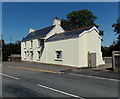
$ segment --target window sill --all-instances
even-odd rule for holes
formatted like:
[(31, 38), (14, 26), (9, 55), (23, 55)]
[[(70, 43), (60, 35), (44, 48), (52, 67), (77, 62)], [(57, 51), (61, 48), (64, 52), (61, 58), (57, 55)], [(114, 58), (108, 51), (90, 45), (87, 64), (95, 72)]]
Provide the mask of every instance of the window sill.
[(62, 61), (62, 59), (55, 59), (55, 61)]

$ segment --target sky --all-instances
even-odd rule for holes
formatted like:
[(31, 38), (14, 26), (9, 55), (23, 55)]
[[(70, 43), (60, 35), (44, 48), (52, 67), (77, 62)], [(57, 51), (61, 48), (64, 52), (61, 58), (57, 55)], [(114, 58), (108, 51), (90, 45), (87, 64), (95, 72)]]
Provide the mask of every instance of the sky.
[(21, 40), (28, 35), (29, 31), (29, 28), (32, 28), (36, 30), (49, 26), (53, 25), (53, 21), (54, 17), (58, 17), (60, 19), (64, 18), (65, 19), (67, 14), (73, 11), (79, 11), (77, 10), (87, 9), (91, 11), (92, 11), (93, 15), (97, 16), (95, 23), (99, 25), (99, 29), (104, 31), (104, 36), (101, 37), (103, 38), (102, 45), (104, 46), (108, 46), (112, 44), (112, 43), (117, 37), (114, 32), (112, 26), (113, 23), (116, 23), (116, 21), (118, 17), (118, 3), (116, 2), (3, 2), (2, 5), (2, 28), (3, 38), (5, 41), (5, 43), (10, 43), (10, 41), (13, 43), (19, 40)]

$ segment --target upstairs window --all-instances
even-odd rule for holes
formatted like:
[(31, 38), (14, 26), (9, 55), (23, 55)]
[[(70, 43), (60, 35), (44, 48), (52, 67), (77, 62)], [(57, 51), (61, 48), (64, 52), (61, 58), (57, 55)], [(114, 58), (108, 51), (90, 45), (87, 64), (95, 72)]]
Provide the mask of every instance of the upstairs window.
[(30, 48), (33, 48), (33, 41), (31, 41)]
[(40, 46), (43, 47), (44, 47), (44, 39), (41, 39)]
[(24, 48), (26, 48), (26, 42), (24, 42)]
[(56, 53), (56, 59), (59, 59), (57, 60), (62, 59), (62, 51), (58, 51), (54, 52)]
[(38, 39), (38, 47), (44, 47), (44, 39)]

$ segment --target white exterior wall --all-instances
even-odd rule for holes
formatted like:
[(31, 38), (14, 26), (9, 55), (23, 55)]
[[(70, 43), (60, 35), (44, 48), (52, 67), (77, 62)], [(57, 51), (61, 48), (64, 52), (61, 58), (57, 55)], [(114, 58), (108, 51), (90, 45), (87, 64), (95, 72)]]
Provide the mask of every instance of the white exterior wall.
[[(46, 50), (47, 48), (46, 53), (46, 62), (49, 63), (54, 64), (58, 64), (77, 67), (79, 66), (79, 58), (78, 51), (79, 53), (78, 49), (79, 51), (78, 42), (79, 39), (77, 38), (74, 39), (69, 39), (57, 41), (50, 42), (46, 42)], [(62, 51), (62, 61), (56, 61), (55, 58), (56, 54), (55, 51)]]
[[(100, 37), (96, 31), (94, 30), (92, 30), (92, 31), (84, 33), (78, 38), (74, 38), (62, 40), (50, 42), (45, 42), (44, 47), (44, 49), (41, 57), (39, 61), (38, 59), (38, 55), (37, 51), (40, 51), (41, 49), (41, 47), (38, 47), (38, 40), (36, 39), (32, 40), (33, 42), (33, 48), (30, 48), (30, 45), (31, 41), (26, 41), (26, 48), (24, 48), (24, 42), (21, 42), (21, 53), (22, 61), (31, 61), (30, 58), (30, 51), (34, 51), (33, 52), (33, 59), (32, 61), (36, 62), (40, 62), (54, 64), (58, 64), (70, 66), (77, 67), (87, 67), (88, 65), (88, 52), (92, 53), (96, 53), (96, 60), (97, 66), (103, 64), (104, 64), (104, 62), (102, 58), (101, 45), (101, 41)], [(62, 51), (62, 61), (56, 61), (55, 58), (56, 54), (55, 51)], [(58, 31), (62, 31), (63, 30), (57, 27), (55, 28), (46, 36), (48, 37), (54, 34)], [(26, 57), (26, 59), (24, 59), (24, 53), (25, 51), (29, 51), (29, 57)]]
[(23, 58), (24, 54), (24, 42), (21, 42), (21, 60), (24, 60), (24, 56)]
[(101, 39), (98, 34), (98, 32), (97, 34), (95, 30), (92, 31), (87, 33), (86, 32), (87, 40), (87, 45), (86, 43), (87, 47), (87, 53), (89, 51), (91, 53), (96, 53), (96, 64), (97, 66), (100, 65), (104, 64), (106, 62), (103, 61), (101, 49)]
[(79, 54), (78, 52), (79, 56), (79, 66), (82, 67), (87, 67), (88, 66), (87, 61), (87, 44), (86, 46), (87, 40), (86, 35), (81, 35), (83, 36), (79, 37), (79, 42), (78, 40), (79, 44)]
[(84, 33), (84, 34), (79, 37), (79, 65), (83, 67), (87, 67), (88, 65), (88, 52), (91, 53), (96, 53), (96, 64), (97, 66), (100, 65), (104, 64), (106, 62), (103, 61), (101, 49), (101, 39), (97, 32), (94, 30), (92, 30), (92, 31)]
[[(63, 40), (52, 42), (46, 42), (45, 45), (44, 50), (43, 52), (40, 60), (37, 59), (37, 51), (40, 51), (41, 47), (37, 47), (37, 39), (33, 40), (33, 48), (30, 48), (30, 41), (26, 41), (26, 43), (27, 47), (25, 49), (24, 46), (24, 42), (21, 43), (21, 49), (22, 61), (27, 61), (31, 61), (31, 60), (30, 60), (30, 51), (33, 51), (34, 55), (33, 56), (33, 60), (32, 60), (33, 62), (40, 62), (54, 64), (58, 64), (77, 67), (79, 66), (79, 58), (78, 51), (79, 53), (78, 49), (79, 51), (78, 43), (79, 39), (77, 38), (74, 39), (69, 39)], [(56, 61), (55, 58), (56, 54), (55, 51), (62, 51), (62, 61)], [(26, 57), (26, 59), (24, 59), (24, 52), (27, 51), (25, 52), (29, 51), (29, 58)]]

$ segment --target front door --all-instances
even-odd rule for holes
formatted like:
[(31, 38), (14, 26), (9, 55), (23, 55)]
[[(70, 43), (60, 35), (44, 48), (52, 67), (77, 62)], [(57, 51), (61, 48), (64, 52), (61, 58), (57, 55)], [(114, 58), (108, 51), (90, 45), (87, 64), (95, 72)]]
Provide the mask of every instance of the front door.
[(88, 66), (91, 67), (96, 67), (96, 53), (89, 53), (88, 56), (88, 64), (89, 62)]

